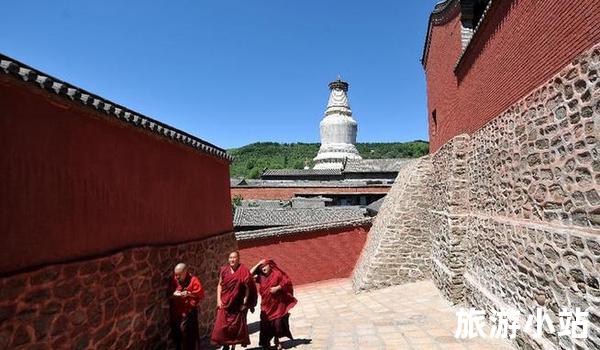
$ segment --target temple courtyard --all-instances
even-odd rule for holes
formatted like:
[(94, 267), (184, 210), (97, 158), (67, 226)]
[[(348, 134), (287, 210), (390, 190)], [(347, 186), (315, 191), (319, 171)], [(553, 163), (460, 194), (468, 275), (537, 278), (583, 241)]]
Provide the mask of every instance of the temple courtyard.
[[(290, 324), (295, 340), (282, 342), (284, 349), (361, 349), (512, 349), (509, 343), (503, 340), (486, 338), (458, 339), (453, 336), (457, 326), (456, 308), (444, 299), (431, 281), (425, 281), (390, 287), (366, 293), (354, 294), (350, 279), (335, 279), (296, 287), (295, 295), (299, 301), (297, 306), (292, 310)], [(259, 312), (255, 312), (248, 317), (252, 344), (246, 349), (258, 349)]]

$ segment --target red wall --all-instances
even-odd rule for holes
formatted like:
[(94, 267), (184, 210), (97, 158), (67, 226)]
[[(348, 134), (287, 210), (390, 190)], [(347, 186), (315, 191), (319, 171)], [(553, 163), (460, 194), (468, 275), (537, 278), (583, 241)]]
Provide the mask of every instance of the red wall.
[(350, 276), (366, 241), (369, 226), (334, 229), (309, 233), (303, 233), (293, 237), (279, 238), (272, 238), (260, 240), (238, 242), (242, 261), (250, 268), (261, 259), (267, 257), (272, 258), (290, 277), (295, 285), (335, 278), (341, 278)]
[[(427, 87), (428, 92), (430, 151), (434, 152), (457, 134), (474, 132), (548, 79), (564, 67), (579, 54), (600, 41), (600, 6), (597, 0), (580, 0), (575, 2), (560, 0), (508, 0), (504, 1), (494, 1), (455, 74), (454, 67), (461, 53), (459, 13), (450, 23), (432, 27), (429, 52), (426, 62)], [(431, 114), (435, 108), (437, 117), (437, 132), (433, 130)]]
[(269, 188), (231, 188), (231, 193), (232, 199), (234, 196), (241, 195), (245, 199), (261, 199), (265, 200), (272, 199), (289, 200), (297, 194), (313, 193), (317, 194), (338, 193), (342, 194), (347, 193), (364, 193), (368, 194), (373, 193), (387, 193), (391, 187), (378, 187), (368, 186), (370, 187), (346, 188), (318, 187), (283, 187), (279, 188), (275, 187)]
[(0, 262), (0, 274), (47, 263), (101, 254), (132, 246), (184, 242), (232, 231), (232, 219), (229, 188), (229, 165), (227, 161), (215, 158), (110, 118), (91, 109), (46, 92), (29, 84), (4, 75), (0, 77), (0, 187), (0, 242), (3, 252)]

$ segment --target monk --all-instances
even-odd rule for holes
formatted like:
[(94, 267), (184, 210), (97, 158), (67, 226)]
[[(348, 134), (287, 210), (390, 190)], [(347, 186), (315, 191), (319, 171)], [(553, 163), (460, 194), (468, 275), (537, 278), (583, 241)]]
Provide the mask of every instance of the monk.
[(256, 286), (248, 268), (240, 263), (240, 255), (238, 251), (234, 251), (229, 254), (227, 265), (222, 266), (219, 272), (219, 280), (217, 288), (217, 311), (214, 328), (211, 337), (212, 343), (216, 345), (222, 345), (224, 350), (235, 349), (236, 343), (244, 347), (250, 344), (250, 340), (247, 323), (247, 315), (248, 309), (254, 310), (257, 302), (257, 295)]
[(197, 308), (200, 300), (204, 298), (204, 290), (199, 279), (188, 272), (186, 264), (182, 263), (178, 263), (174, 269), (174, 274), (172, 278), (168, 289), (170, 305), (170, 312), (171, 334), (177, 350), (194, 350), (199, 349), (199, 343), (198, 312)]
[(259, 290), (261, 298), (260, 330), (259, 345), (266, 349), (271, 349), (270, 341), (274, 338), (274, 343), (277, 350), (283, 349), (279, 338), (284, 337), (293, 338), (289, 328), (289, 311), (297, 304), (297, 300), (293, 295), (293, 287), (292, 282), (286, 273), (279, 268), (273, 260), (267, 259), (263, 259), (256, 264), (251, 270), (252, 274), (257, 273), (256, 281), (259, 285)]

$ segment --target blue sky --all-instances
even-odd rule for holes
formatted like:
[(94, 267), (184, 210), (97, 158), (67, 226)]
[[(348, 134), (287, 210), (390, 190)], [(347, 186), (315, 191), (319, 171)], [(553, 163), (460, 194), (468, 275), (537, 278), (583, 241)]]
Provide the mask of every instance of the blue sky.
[(326, 0), (108, 1), (7, 1), (3, 6), (4, 17), (0, 23), (0, 51), (50, 74), (142, 113), (182, 129), (225, 148), (235, 147), (259, 141), (298, 142), (319, 142), (318, 124), (323, 114), (328, 94), (327, 84), (339, 74), (350, 83), (350, 103), (359, 126), (358, 142), (408, 141), (427, 138), (425, 81), (420, 61), (429, 13), (438, 0), (377, 0)]

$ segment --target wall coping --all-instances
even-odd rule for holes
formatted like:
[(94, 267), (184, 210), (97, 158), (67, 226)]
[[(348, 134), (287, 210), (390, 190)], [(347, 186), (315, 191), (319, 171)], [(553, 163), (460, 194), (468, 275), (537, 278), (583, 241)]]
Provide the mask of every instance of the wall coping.
[(350, 228), (367, 226), (371, 226), (373, 219), (369, 217), (370, 218), (364, 218), (353, 220), (340, 221), (327, 223), (293, 225), (282, 227), (245, 231), (240, 231), (235, 233), (237, 241), (246, 241), (257, 240), (265, 238), (290, 236), (310, 232), (340, 228)]
[(436, 4), (434, 8), (429, 17), (427, 30), (421, 59), (421, 63), (424, 68), (426, 67), (426, 62), (428, 55), (431, 36), (432, 27), (435, 25), (441, 25), (446, 23), (457, 14), (456, 10), (458, 10), (460, 1), (458, 0), (445, 0)]
[(0, 54), (0, 73), (15, 77), (36, 87), (71, 101), (75, 101), (92, 110), (100, 112), (119, 121), (153, 133), (162, 138), (182, 144), (193, 149), (217, 158), (221, 158), (230, 162), (234, 159), (224, 150), (195, 136), (120, 105), (49, 75), (5, 55)]
[(477, 35), (480, 31), (481, 26), (483, 25), (487, 16), (490, 9), (493, 4), (497, 4), (499, 1), (490, 0), (487, 5), (483, 12), (481, 17), (478, 23), (474, 29), (470, 39), (467, 44), (462, 51), (454, 67), (454, 73), (457, 74), (459, 69), (461, 66), (465, 56), (472, 51), (473, 41), (481, 35)]

